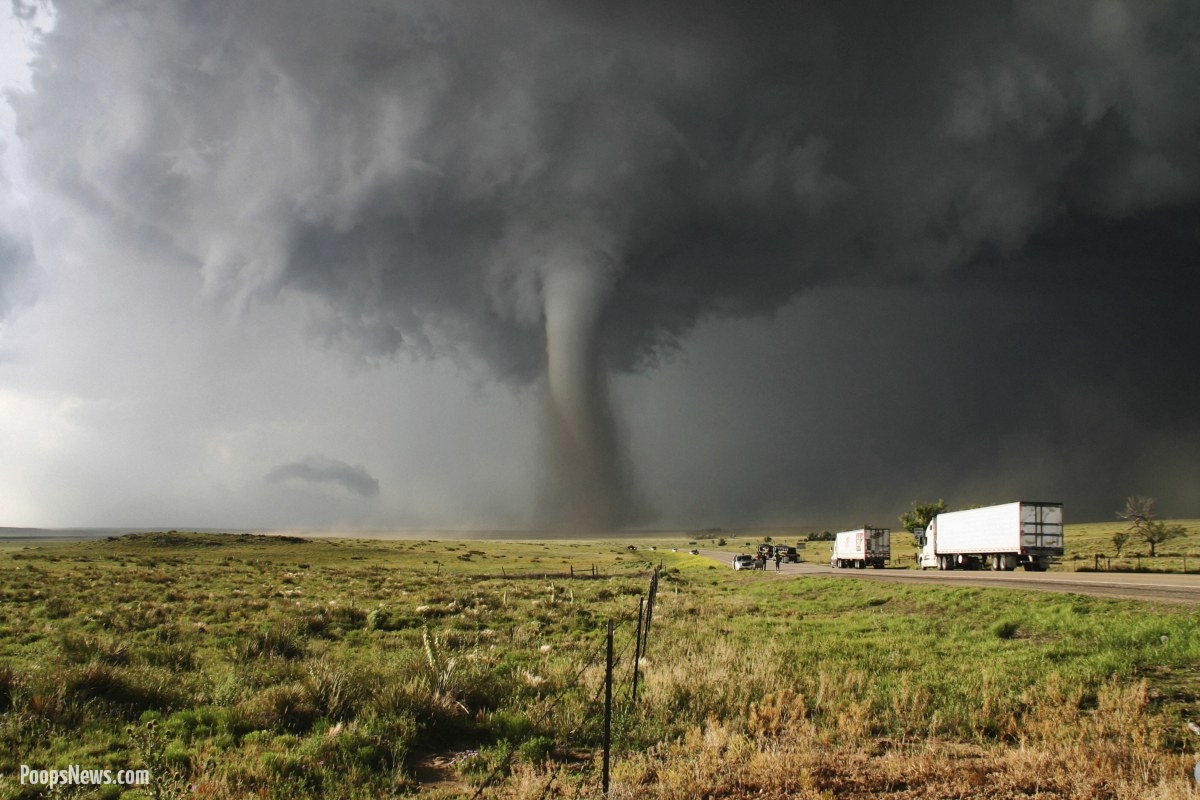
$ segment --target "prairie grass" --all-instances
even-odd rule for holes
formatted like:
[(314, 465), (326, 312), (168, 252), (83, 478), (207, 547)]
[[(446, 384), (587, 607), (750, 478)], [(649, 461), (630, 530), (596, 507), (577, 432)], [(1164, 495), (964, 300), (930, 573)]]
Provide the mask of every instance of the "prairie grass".
[[(0, 797), (38, 796), (13, 781), (18, 767), (151, 768), (157, 784), (141, 796), (174, 796), (190, 786), (203, 797), (373, 797), (403, 794), (512, 797), (597, 796), (604, 626), (616, 620), (615, 797), (776, 796), (817, 797), (1185, 797), (1192, 744), (1183, 723), (1194, 717), (1200, 664), (1200, 622), (1190, 607), (1066, 595), (738, 573), (685, 553), (628, 551), (623, 543), (598, 541), (516, 542), (316, 540), (172, 533), (15, 551), (0, 556)], [(636, 704), (629, 695), (638, 599), (659, 562), (664, 566)]]

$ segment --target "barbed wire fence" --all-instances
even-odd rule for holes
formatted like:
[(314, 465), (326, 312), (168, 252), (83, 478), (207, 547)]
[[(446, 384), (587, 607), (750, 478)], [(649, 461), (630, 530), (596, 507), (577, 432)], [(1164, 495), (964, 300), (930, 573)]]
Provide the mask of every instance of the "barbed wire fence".
[[(563, 684), (550, 699), (549, 703), (532, 723), (531, 730), (539, 730), (570, 692), (574, 691), (587, 672), (604, 664), (604, 679), (596, 689), (586, 707), (593, 709), (566, 736), (573, 737), (584, 734), (591, 725), (601, 723), (601, 789), (606, 797), (610, 788), (610, 772), (612, 757), (612, 724), (614, 707), (614, 678), (632, 646), (634, 652), (632, 671), (625, 708), (631, 712), (636, 702), (640, 663), (647, 652), (662, 565), (662, 561), (652, 569), (647, 592), (639, 596), (635, 631), (616, 653), (614, 648), (616, 631), (635, 622), (631, 614), (607, 621), (605, 639), (589, 653), (571, 680)], [(471, 800), (478, 800), (497, 778), (508, 772), (518, 749), (509, 748), (478, 785)], [(551, 774), (540, 796), (545, 797), (566, 766), (561, 765)]]

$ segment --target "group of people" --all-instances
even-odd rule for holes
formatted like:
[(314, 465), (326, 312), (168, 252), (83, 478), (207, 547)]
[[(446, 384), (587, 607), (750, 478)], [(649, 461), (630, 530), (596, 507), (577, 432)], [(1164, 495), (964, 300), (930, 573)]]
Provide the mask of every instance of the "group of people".
[[(755, 569), (760, 570), (765, 570), (767, 562), (770, 559), (766, 550), (760, 550), (755, 557)], [(773, 554), (773, 558), (776, 568), (776, 572), (781, 570), (782, 554), (777, 550)]]

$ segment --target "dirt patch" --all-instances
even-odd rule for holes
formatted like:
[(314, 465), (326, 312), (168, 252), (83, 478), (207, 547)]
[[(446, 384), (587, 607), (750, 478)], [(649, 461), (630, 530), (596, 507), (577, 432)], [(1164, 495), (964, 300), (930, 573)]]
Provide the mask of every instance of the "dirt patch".
[(449, 797), (456, 796), (469, 797), (474, 794), (475, 789), (459, 779), (458, 773), (453, 764), (453, 756), (428, 754), (417, 757), (409, 766), (409, 770), (420, 792), (435, 792)]

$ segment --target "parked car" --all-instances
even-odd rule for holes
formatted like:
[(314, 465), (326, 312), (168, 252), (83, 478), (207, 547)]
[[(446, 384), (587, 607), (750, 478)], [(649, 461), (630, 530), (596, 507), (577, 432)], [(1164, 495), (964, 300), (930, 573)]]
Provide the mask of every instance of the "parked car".
[(735, 570), (741, 570), (746, 569), (753, 570), (755, 567), (755, 559), (753, 556), (746, 554), (739, 554), (733, 557), (732, 565)]
[(790, 563), (799, 563), (799, 556), (797, 548), (793, 546), (781, 546), (776, 547), (775, 554), (785, 562)]
[(700, 551), (697, 549), (691, 549), (690, 551), (689, 549), (689, 554), (694, 555), (700, 555)]

